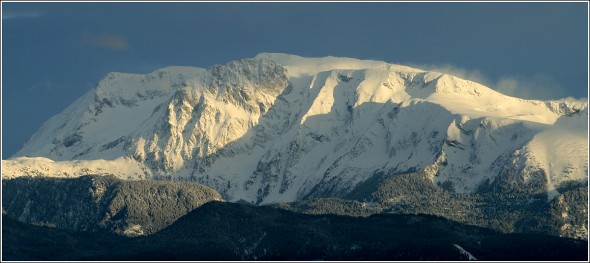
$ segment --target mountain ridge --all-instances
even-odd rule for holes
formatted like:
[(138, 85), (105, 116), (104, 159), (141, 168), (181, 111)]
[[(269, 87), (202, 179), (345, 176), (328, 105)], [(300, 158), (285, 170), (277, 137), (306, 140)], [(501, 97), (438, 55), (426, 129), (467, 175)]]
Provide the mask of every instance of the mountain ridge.
[[(460, 192), (473, 192), (484, 180), (493, 180), (498, 172), (491, 164), (477, 165), (479, 155), (486, 154), (487, 162), (511, 158), (517, 165), (509, 167), (522, 175), (538, 169), (545, 171), (550, 194), (562, 181), (587, 180), (587, 147), (587, 138), (581, 138), (581, 122), (587, 119), (587, 104), (568, 101), (535, 101), (508, 97), (482, 85), (448, 75), (375, 61), (333, 57), (311, 58), (272, 53), (261, 53), (255, 57), (213, 66), (207, 69), (184, 67), (168, 67), (144, 75), (134, 74), (110, 73), (94, 88), (61, 113), (51, 118), (43, 126), (12, 159), (3, 160), (3, 176), (48, 174), (58, 164), (83, 166), (78, 172), (65, 169), (65, 176), (75, 176), (90, 171), (100, 174), (114, 174), (125, 179), (159, 178), (195, 181), (213, 187), (230, 200), (243, 199), (258, 202), (293, 201), (301, 198), (318, 182), (330, 180), (330, 174), (351, 178), (345, 184), (349, 190), (368, 177), (358, 175), (395, 167), (398, 172), (411, 169), (431, 170), (433, 182), (441, 184), (449, 182)], [(547, 155), (544, 147), (557, 131), (568, 139), (574, 154), (583, 158), (578, 162), (561, 161), (559, 168), (549, 168), (542, 159), (566, 159)], [(513, 130), (512, 139), (497, 147), (498, 139), (504, 135), (506, 128)], [(234, 169), (224, 167), (224, 161), (236, 161), (235, 155), (245, 160)], [(344, 159), (357, 162), (349, 169), (337, 168)], [(303, 178), (299, 175), (312, 173), (308, 166), (317, 166), (315, 175)], [(101, 159), (103, 171), (90, 160)], [(384, 143), (387, 147), (380, 151), (370, 150)], [(298, 189), (286, 194), (295, 180)], [(24, 158), (18, 156), (44, 157), (51, 160)], [(297, 163), (302, 157), (322, 160), (308, 160)], [(556, 122), (563, 129), (553, 131)], [(568, 177), (562, 175), (561, 170), (569, 170)], [(459, 167), (443, 166), (445, 162)], [(317, 148), (332, 148), (328, 152)], [(321, 147), (311, 146), (319, 141)], [(408, 130), (400, 125), (411, 125)], [(388, 158), (377, 158), (387, 153)]]
[(296, 202), (307, 205), (286, 205), (295, 209), (308, 206), (312, 211), (334, 211), (333, 205), (349, 212), (369, 203), (369, 208), (351, 213), (427, 213), (508, 232), (541, 232), (555, 235), (587, 239), (587, 199), (581, 198), (588, 185), (588, 103), (563, 99), (550, 101), (527, 100), (506, 96), (480, 84), (449, 75), (376, 61), (334, 57), (308, 58), (284, 54), (262, 53), (253, 58), (247, 58), (205, 68), (168, 67), (145, 74), (110, 73), (93, 88), (62, 112), (48, 120), (12, 159), (2, 160), (2, 180), (27, 176), (56, 177), (77, 177), (90, 174), (109, 175), (128, 180), (164, 180), (199, 183), (215, 190), (226, 200), (262, 205)]

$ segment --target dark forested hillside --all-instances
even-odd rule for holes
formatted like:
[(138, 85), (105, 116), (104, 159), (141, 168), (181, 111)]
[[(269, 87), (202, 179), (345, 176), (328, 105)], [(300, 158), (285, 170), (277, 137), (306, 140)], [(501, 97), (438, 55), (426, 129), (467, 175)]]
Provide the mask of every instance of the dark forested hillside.
[(332, 215), (307, 215), (270, 207), (264, 207), (222, 202), (210, 202), (184, 216), (168, 227), (152, 235), (134, 238), (118, 237), (103, 233), (65, 231), (53, 228), (25, 225), (3, 215), (3, 259), (8, 260), (229, 260), (465, 260), (476, 258), (480, 260), (587, 260), (587, 241), (569, 239), (537, 234), (502, 234), (491, 230), (465, 225), (434, 216), (420, 215), (398, 215), (382, 214), (365, 217), (355, 217)]
[(135, 181), (122, 180), (112, 176), (89, 175), (76, 178), (19, 177), (14, 179), (2, 180), (2, 203), (3, 211), (22, 222), (80, 231), (106, 231), (128, 236), (135, 236), (153, 233), (172, 223), (177, 219), (201, 205), (212, 200), (221, 200), (221, 196), (211, 188), (194, 183), (178, 183), (166, 181), (139, 180)]

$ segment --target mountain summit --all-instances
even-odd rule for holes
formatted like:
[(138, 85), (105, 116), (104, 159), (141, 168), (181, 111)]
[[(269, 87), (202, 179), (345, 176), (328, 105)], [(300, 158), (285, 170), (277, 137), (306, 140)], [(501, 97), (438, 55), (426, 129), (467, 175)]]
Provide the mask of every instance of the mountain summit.
[(432, 184), (454, 193), (476, 193), (484, 191), (523, 192), (530, 194), (544, 194), (549, 201), (573, 184), (588, 184), (588, 106), (587, 102), (525, 100), (504, 95), (480, 84), (449, 75), (375, 61), (333, 57), (307, 58), (285, 54), (263, 53), (257, 56), (207, 68), (169, 67), (145, 74), (110, 73), (93, 88), (62, 112), (48, 120), (11, 159), (3, 160), (2, 177), (7, 178), (25, 175), (72, 177), (87, 174), (111, 174), (124, 179), (161, 179), (198, 182), (216, 189), (226, 200), (243, 200), (258, 204), (307, 199), (314, 197), (342, 197), (352, 192), (377, 174), (395, 175), (421, 172)]

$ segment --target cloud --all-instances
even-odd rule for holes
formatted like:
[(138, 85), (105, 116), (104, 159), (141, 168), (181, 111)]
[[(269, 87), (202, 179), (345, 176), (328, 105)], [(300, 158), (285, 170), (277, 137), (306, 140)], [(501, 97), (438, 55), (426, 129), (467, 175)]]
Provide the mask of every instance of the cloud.
[(588, 98), (583, 97), (581, 98), (575, 98), (570, 96), (563, 98), (557, 100), (559, 101), (563, 101), (569, 103), (588, 103)]
[(43, 82), (36, 83), (29, 87), (29, 90), (34, 91), (58, 91), (63, 89), (67, 86), (65, 84), (55, 83), (56, 82), (49, 80), (47, 80)]
[(83, 42), (91, 46), (111, 50), (126, 50), (131, 49), (131, 46), (125, 37), (103, 33), (97, 35), (85, 32), (81, 34), (81, 38)]
[[(537, 74), (532, 76), (525, 76), (517, 75), (503, 76), (495, 80), (488, 77), (479, 70), (471, 70), (448, 64), (439, 65), (433, 64), (409, 64), (409, 66), (429, 71), (434, 71), (451, 75), (476, 82), (491, 88), (505, 95), (526, 99), (537, 99), (542, 100), (557, 99), (566, 97), (565, 90), (556, 80), (549, 76), (541, 74)], [(569, 99), (578, 100), (572, 98)]]
[(554, 79), (549, 76), (540, 74), (537, 74), (532, 76), (505, 76), (500, 78), (492, 88), (504, 94), (515, 97), (530, 99), (539, 99), (543, 100), (552, 99), (557, 99), (567, 97), (564, 93), (564, 88)]
[(413, 64), (409, 63), (408, 66), (428, 71), (433, 71), (451, 75), (456, 76), (460, 78), (470, 80), (481, 84), (490, 87), (493, 82), (479, 70), (470, 70), (459, 67), (449, 64), (444, 64), (440, 65), (434, 64)]
[(12, 19), (17, 18), (33, 18), (41, 16), (44, 13), (39, 12), (27, 11), (15, 12), (7, 11), (3, 11), (2, 14), (2, 20)]

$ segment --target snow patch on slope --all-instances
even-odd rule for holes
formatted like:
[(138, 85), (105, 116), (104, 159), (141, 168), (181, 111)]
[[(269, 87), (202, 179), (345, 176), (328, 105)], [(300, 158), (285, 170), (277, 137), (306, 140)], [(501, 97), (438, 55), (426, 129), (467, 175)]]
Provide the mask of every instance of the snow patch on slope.
[(85, 175), (113, 175), (120, 178), (133, 180), (150, 178), (152, 172), (141, 164), (132, 159), (123, 157), (113, 160), (86, 160), (64, 161), (54, 161), (47, 158), (39, 157), (19, 157), (6, 160), (2, 160), (2, 179), (9, 179), (24, 176), (69, 177), (77, 177)]
[(549, 194), (549, 200), (560, 194), (557, 189), (563, 182), (574, 181), (588, 181), (588, 138), (586, 133), (578, 130), (566, 129), (559, 127), (554, 127), (538, 134), (529, 142), (525, 148), (528, 155), (528, 165), (539, 167), (545, 171), (547, 179), (547, 190)]
[(470, 252), (466, 251), (465, 249), (460, 246), (456, 244), (453, 244), (456, 249), (460, 251), (460, 253), (466, 256), (467, 258), (468, 256), (468, 260), (477, 260), (477, 258), (473, 256)]

